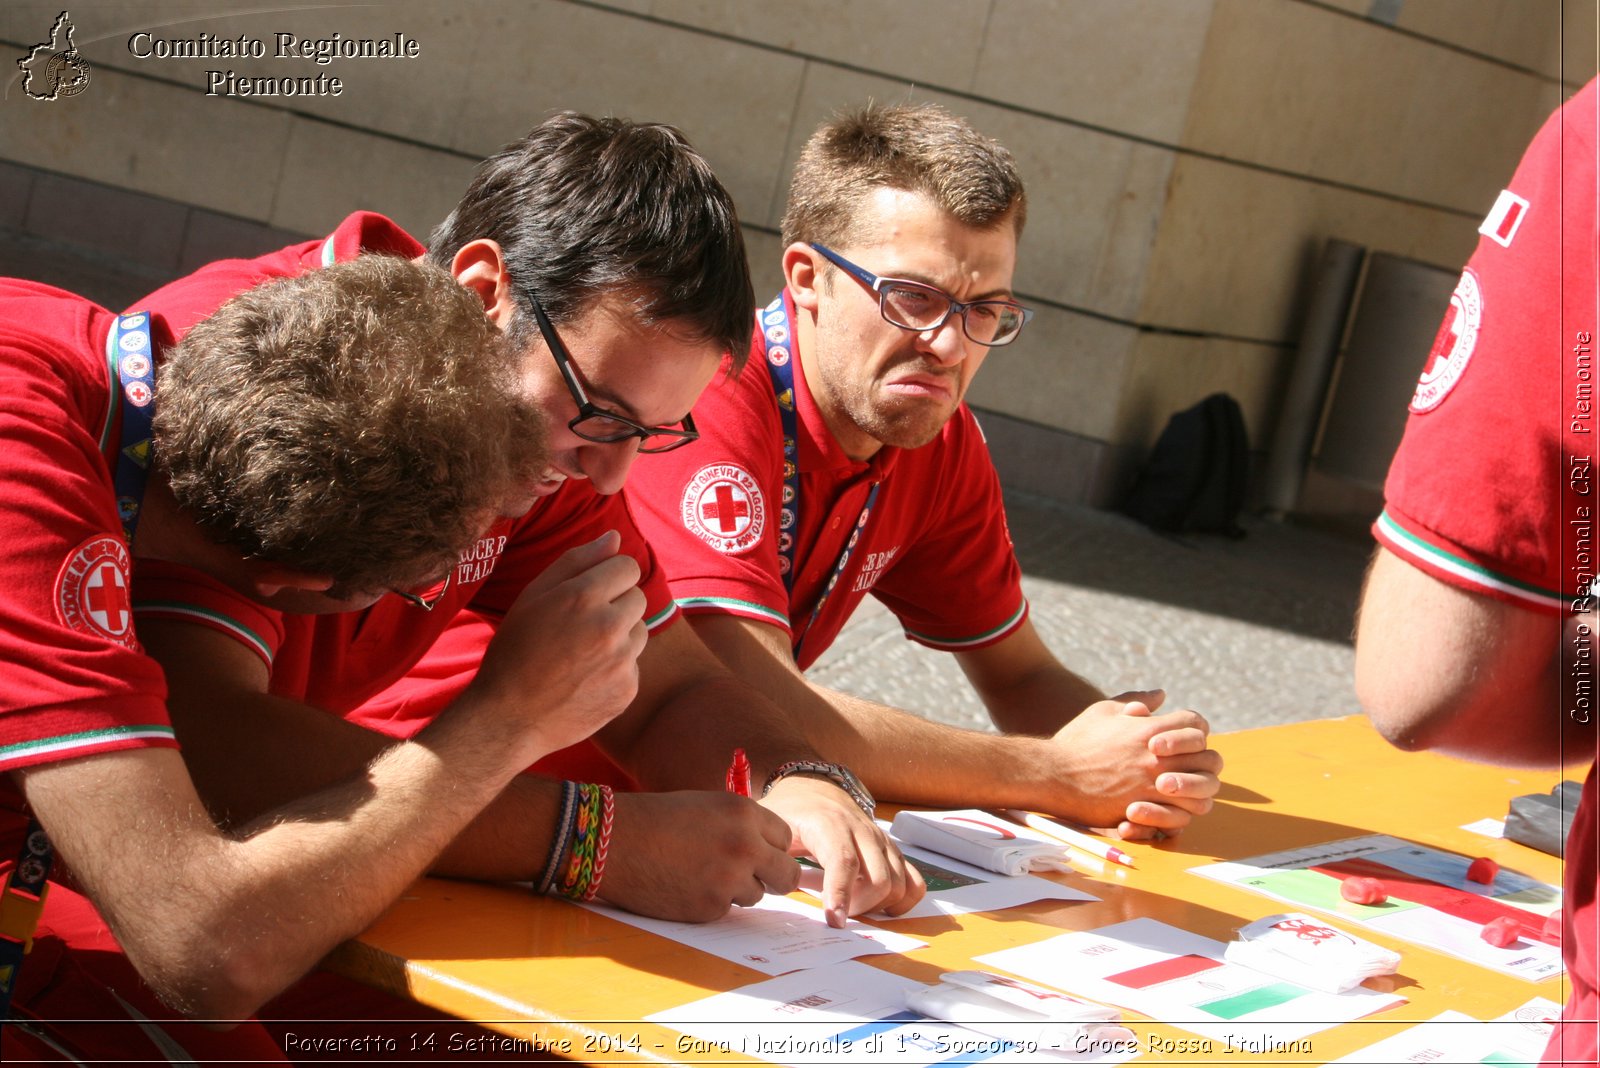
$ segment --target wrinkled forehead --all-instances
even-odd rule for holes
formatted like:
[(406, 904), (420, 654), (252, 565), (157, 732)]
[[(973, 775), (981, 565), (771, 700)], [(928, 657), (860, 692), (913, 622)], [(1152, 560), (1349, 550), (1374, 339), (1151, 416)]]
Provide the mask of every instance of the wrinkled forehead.
[(979, 220), (964, 218), (928, 192), (891, 184), (869, 186), (842, 198), (838, 206), (839, 231), (834, 240), (840, 245), (886, 243), (894, 238), (894, 227), (908, 205), (915, 205), (927, 216), (936, 218), (949, 227), (965, 229), (975, 233), (985, 233), (1002, 230), (1008, 231), (1013, 241), (1019, 239), (1023, 214), (1015, 206), (1002, 213)]

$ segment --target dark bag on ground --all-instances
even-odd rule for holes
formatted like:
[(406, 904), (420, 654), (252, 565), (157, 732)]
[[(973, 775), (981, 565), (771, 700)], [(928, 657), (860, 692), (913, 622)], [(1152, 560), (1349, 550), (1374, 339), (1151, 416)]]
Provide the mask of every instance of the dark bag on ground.
[(1236, 400), (1224, 393), (1216, 393), (1171, 417), (1138, 476), (1123, 510), (1155, 530), (1172, 533), (1220, 533), (1235, 537), (1244, 536), (1237, 521), (1244, 504), (1249, 471), (1248, 439), (1241, 409)]

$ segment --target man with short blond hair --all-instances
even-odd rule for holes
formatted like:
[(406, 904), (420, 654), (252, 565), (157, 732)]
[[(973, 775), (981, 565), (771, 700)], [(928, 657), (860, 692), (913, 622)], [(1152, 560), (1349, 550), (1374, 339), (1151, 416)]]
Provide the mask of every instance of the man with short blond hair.
[[(1027, 204), (1023, 184), (1008, 150), (938, 106), (868, 106), (840, 113), (811, 136), (798, 159), (783, 224), (785, 289), (759, 315), (752, 360), (715, 381), (696, 409), (704, 430), (696, 450), (643, 461), (627, 492), (637, 521), (667, 564), (675, 599), (706, 643), (742, 676), (802, 718), (824, 752), (849, 748), (862, 775), (879, 793), (901, 801), (1034, 807), (1134, 837), (1176, 832), (1211, 805), (1222, 761), (1206, 747), (1207, 725), (1191, 710), (1153, 717), (1159, 692), (1130, 693), (1110, 700), (1050, 655), (1029, 620), (997, 478), (976, 420), (962, 401), (989, 350), (1013, 342), (1033, 314), (1016, 299), (1012, 279)], [(802, 674), (835, 639), (856, 606), (870, 593), (894, 611), (911, 640), (954, 653), (999, 727), (1022, 736), (997, 737), (937, 727), (880, 705), (812, 684)]]

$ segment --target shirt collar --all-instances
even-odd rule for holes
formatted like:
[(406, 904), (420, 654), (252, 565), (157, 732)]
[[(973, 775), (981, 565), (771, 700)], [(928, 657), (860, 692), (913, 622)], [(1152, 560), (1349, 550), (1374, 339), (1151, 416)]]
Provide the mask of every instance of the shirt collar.
[(328, 237), (314, 248), (307, 258), (307, 266), (324, 266), (333, 262), (347, 262), (364, 251), (398, 255), (412, 260), (426, 253), (425, 247), (391, 220), (377, 213), (362, 211), (347, 216)]

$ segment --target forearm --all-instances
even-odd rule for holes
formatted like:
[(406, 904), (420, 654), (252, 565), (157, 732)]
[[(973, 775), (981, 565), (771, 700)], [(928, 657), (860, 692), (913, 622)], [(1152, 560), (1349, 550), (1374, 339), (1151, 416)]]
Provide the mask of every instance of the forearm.
[[(209, 729), (196, 716), (224, 714), (218, 710), (173, 712), (188, 765), (207, 808), (226, 826), (251, 826), (264, 813), (285, 810), (345, 779), (366, 775), (374, 761), (382, 761), (397, 742), (321, 710), (267, 695), (245, 695), (230, 703), (228, 731)], [(541, 869), (553, 837), (559, 799), (559, 784), (534, 775), (517, 775), (452, 839), (430, 869), (434, 874), (493, 881), (530, 880)], [(249, 761), (239, 760), (240, 753), (250, 753)]]
[(1057, 799), (1070, 785), (1049, 781), (1057, 762), (1047, 739), (998, 735), (932, 722), (906, 711), (799, 680), (805, 691), (785, 699), (803, 703), (812, 711), (802, 718), (810, 730), (812, 743), (830, 759), (849, 764), (880, 800), (932, 806), (1026, 807), (1053, 808), (1046, 799)]
[(705, 645), (691, 626), (680, 622), (652, 639), (640, 661), (641, 687), (634, 706), (598, 735), (603, 747), (647, 790), (723, 790), (734, 749), (743, 749), (751, 765), (753, 783), (757, 794), (768, 775), (783, 763), (798, 759), (817, 759), (819, 755), (792, 709), (778, 704), (758, 683), (733, 671)]
[(1008, 734), (1049, 737), (1093, 703), (1104, 699), (1108, 696), (1089, 682), (1058, 663), (1053, 662), (1010, 680), (977, 689), (995, 725)]
[(783, 634), (774, 628), (722, 616), (696, 617), (692, 620), (709, 645), (739, 676), (786, 710), (824, 759), (850, 765), (880, 800), (940, 807), (1000, 806), (1036, 809), (1099, 826), (1116, 826), (1132, 801), (1166, 801), (1153, 786), (1159, 772), (1184, 770), (1198, 759), (1219, 766), (1215, 757), (1158, 757), (1149, 750), (1148, 739), (1172, 726), (1201, 723), (1191, 712), (1172, 718), (1124, 715), (1124, 704), (1098, 701), (1051, 738), (995, 735), (938, 724), (891, 707), (812, 684), (801, 675), (788, 654)]
[(369, 925), (526, 761), (539, 755), (537, 748), (506, 744), (504, 737), (480, 724), (456, 725), (387, 748), (364, 772), (262, 816), (228, 835), (219, 831), (203, 811), (178, 754), (169, 750), (125, 751), (16, 773), (28, 801), (50, 834), (57, 852), (104, 915), (135, 966), (158, 994), (180, 1011), (216, 1019), (239, 1019), (309, 969), (333, 946)]

